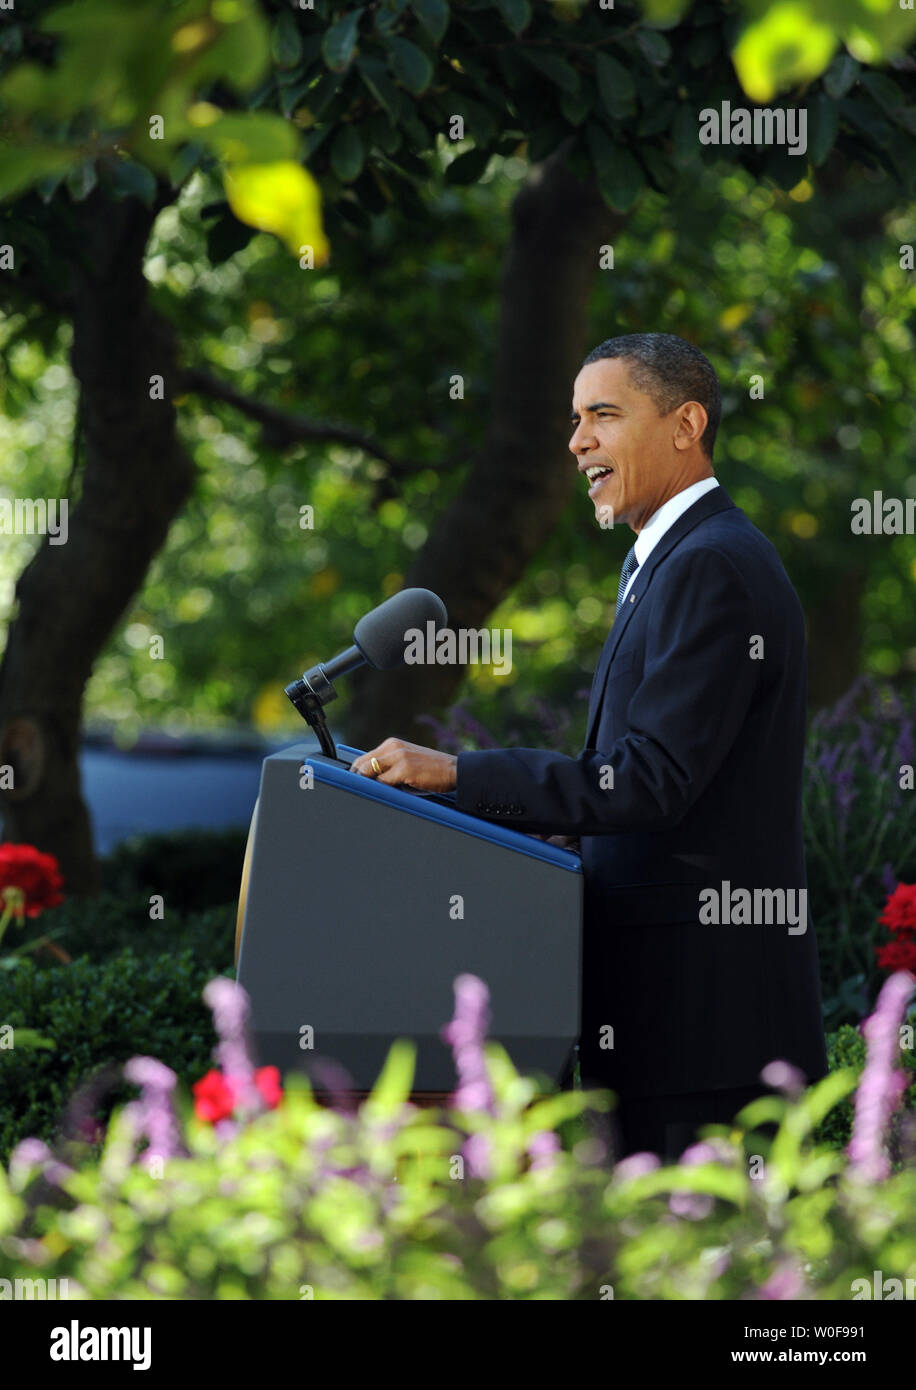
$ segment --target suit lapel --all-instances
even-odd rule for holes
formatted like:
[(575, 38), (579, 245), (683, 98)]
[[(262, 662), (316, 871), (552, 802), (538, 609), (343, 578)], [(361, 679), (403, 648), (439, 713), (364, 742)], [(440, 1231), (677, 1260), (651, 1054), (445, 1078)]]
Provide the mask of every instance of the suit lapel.
[(631, 617), (648, 587), (654, 572), (676, 545), (699, 523), (711, 516), (736, 506), (720, 484), (702, 496), (669, 528), (652, 550), (644, 565), (638, 568), (626, 599), (615, 619), (601, 653), (591, 688), (585, 748), (591, 747), (610, 666)]

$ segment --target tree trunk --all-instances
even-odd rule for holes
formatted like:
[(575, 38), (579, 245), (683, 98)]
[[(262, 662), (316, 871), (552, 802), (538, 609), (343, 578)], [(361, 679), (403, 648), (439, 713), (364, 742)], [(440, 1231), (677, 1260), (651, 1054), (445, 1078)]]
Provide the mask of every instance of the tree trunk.
[[(568, 169), (562, 150), (532, 172), (513, 204), (511, 239), (503, 271), (499, 329), (493, 377), (491, 420), (485, 445), (471, 467), (460, 493), (438, 520), (405, 577), (404, 585), (430, 588), (445, 601), (450, 628), (479, 628), (520, 579), (565, 507), (578, 477), (568, 448), (572, 382), (584, 356), (587, 308), (601, 245), (612, 240), (626, 220), (608, 209), (593, 183), (582, 183)], [(415, 717), (446, 707), (465, 676), (463, 666), (413, 665), (382, 673), (364, 668), (349, 679), (353, 698), (346, 724), (348, 741), (367, 749), (391, 734), (428, 743), (428, 731)]]
[[(845, 157), (835, 150), (816, 176), (817, 198), (794, 207), (793, 216), (805, 241), (819, 251), (825, 260), (838, 266), (850, 300), (860, 306), (863, 318), (868, 315), (862, 276), (863, 248), (870, 246), (877, 257), (883, 250), (886, 218), (899, 202), (899, 192), (885, 183), (879, 187), (863, 184), (859, 171), (851, 170)], [(826, 551), (821, 595), (808, 605), (808, 700), (812, 711), (831, 704), (845, 694), (862, 670), (862, 606), (869, 578), (857, 541), (847, 533), (848, 557), (839, 562), (834, 551)], [(836, 447), (833, 437), (823, 441), (822, 453), (827, 458)]]
[(860, 566), (850, 566), (844, 572), (837, 574), (828, 592), (808, 608), (808, 702), (813, 711), (832, 704), (850, 689), (861, 669), (862, 641), (860, 617), (861, 605), (866, 586), (867, 572)]
[[(193, 484), (193, 464), (177, 438), (170, 388), (177, 375), (169, 329), (149, 303), (141, 262), (154, 213), (134, 200), (110, 203), (97, 193), (79, 206), (83, 235), (69, 266), (68, 308), (73, 322), (72, 368), (81, 386), (85, 460), (80, 499), (69, 517), (67, 543), (51, 545), (47, 537), (17, 582), (15, 612), (0, 670), (0, 763), (13, 766), (13, 788), (2, 793), (6, 837), (28, 843), (59, 857), (67, 893), (92, 892), (98, 881), (89, 817), (82, 798), (78, 758), (83, 691), (97, 657), (140, 586)], [(165, 399), (153, 399), (151, 377), (163, 377)]]

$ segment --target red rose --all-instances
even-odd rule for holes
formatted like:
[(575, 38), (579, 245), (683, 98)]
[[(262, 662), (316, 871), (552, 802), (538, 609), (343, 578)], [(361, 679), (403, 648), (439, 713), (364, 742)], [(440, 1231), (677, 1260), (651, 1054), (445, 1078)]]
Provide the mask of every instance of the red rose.
[(916, 975), (916, 941), (908, 940), (898, 940), (882, 947), (876, 948), (877, 961), (880, 968), (891, 971), (907, 970)]
[(192, 1090), (195, 1099), (194, 1104), (195, 1112), (198, 1117), (213, 1123), (231, 1116), (233, 1112), (235, 1103), (234, 1091), (220, 1071), (212, 1068), (207, 1074), (193, 1085)]
[[(211, 1069), (206, 1075), (193, 1085), (192, 1090), (195, 1100), (195, 1112), (198, 1117), (213, 1123), (232, 1116), (237, 1102), (239, 1086), (234, 1078), (227, 1077), (217, 1069)], [(283, 1096), (279, 1070), (274, 1066), (265, 1066), (255, 1071), (254, 1080), (259, 1093), (269, 1108), (276, 1108)]]
[(879, 919), (882, 924), (888, 926), (892, 931), (908, 935), (916, 931), (916, 885), (898, 883), (897, 888), (889, 895), (883, 912)]
[(16, 912), (17, 916), (37, 917), (44, 909), (58, 905), (64, 900), (60, 890), (63, 884), (58, 862), (54, 856), (40, 852), (32, 846), (16, 844), (0, 844), (0, 901), (4, 889), (10, 887), (20, 888), (24, 895), (23, 908)]
[(280, 1079), (280, 1074), (277, 1066), (265, 1066), (255, 1071), (255, 1082), (262, 1097), (271, 1109), (277, 1107), (283, 1095)]

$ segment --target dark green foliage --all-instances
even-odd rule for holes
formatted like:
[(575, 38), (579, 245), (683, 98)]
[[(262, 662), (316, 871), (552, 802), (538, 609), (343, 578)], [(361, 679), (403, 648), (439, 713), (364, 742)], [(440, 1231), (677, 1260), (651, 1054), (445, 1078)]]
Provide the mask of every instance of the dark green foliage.
[(248, 830), (231, 829), (224, 831), (191, 830), (138, 837), (117, 848), (104, 865), (104, 885), (113, 893), (126, 897), (136, 894), (162, 895), (166, 912), (183, 913), (237, 901)]
[[(122, 1063), (137, 1055), (152, 1055), (168, 1063), (188, 1086), (209, 1068), (213, 1044), (212, 1023), (200, 992), (215, 972), (212, 960), (202, 959), (188, 947), (154, 956), (124, 950), (102, 962), (83, 957), (71, 965), (40, 967), (29, 959), (0, 974), (0, 1024), (28, 1028), (56, 1041), (55, 1050), (6, 1048), (0, 1051), (0, 1158), (5, 1159), (17, 1142), (31, 1136), (52, 1140), (59, 1132), (65, 1107), (78, 1086), (112, 1063)], [(127, 1099), (134, 1092), (123, 1084), (112, 1087), (89, 1111), (99, 1121), (106, 1119), (113, 1105)]]
[[(839, 1029), (827, 1035), (827, 1050), (829, 1071), (850, 1067), (860, 1072), (865, 1063), (866, 1049), (865, 1040), (859, 1029), (844, 1023)], [(851, 1137), (853, 1114), (853, 1097), (840, 1100), (829, 1113), (816, 1131), (816, 1138), (834, 1148), (844, 1148)], [(912, 1124), (916, 1115), (916, 1049), (901, 1049), (900, 1064), (908, 1074), (908, 1083), (901, 1105), (901, 1114), (908, 1112), (908, 1120)]]

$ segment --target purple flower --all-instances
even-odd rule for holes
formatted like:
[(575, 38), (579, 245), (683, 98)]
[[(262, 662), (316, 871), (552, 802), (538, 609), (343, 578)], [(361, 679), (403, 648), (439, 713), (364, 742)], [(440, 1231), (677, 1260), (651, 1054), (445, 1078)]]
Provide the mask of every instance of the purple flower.
[(13, 1149), (9, 1159), (9, 1174), (13, 1186), (17, 1191), (23, 1188), (37, 1169), (48, 1182), (57, 1186), (66, 1178), (72, 1175), (74, 1170), (67, 1165), (58, 1161), (49, 1146), (43, 1141), (33, 1136), (23, 1140)]
[(237, 1110), (255, 1115), (265, 1108), (265, 1103), (255, 1083), (254, 1068), (249, 1049), (246, 1028), (249, 1011), (249, 1001), (244, 989), (236, 982), (220, 975), (207, 983), (203, 992), (204, 1000), (212, 1010), (214, 1027), (220, 1040), (217, 1050), (217, 1058), (223, 1074), (235, 1085), (237, 1093)]
[(353, 1079), (343, 1066), (331, 1058), (315, 1058), (310, 1065), (310, 1076), (317, 1089), (328, 1094), (331, 1104), (331, 1108), (341, 1115), (356, 1115), (358, 1107)]
[(855, 792), (852, 772), (848, 769), (842, 769), (833, 777), (836, 796), (836, 804), (842, 816), (847, 813), (855, 798)]
[(455, 1010), (453, 1020), (441, 1030), (441, 1037), (452, 1049), (459, 1084), (452, 1096), (453, 1107), (495, 1114), (494, 1101), (484, 1050), (490, 1015), (488, 989), (482, 980), (470, 974), (462, 974), (454, 981), (455, 997)]
[(462, 1153), (467, 1169), (468, 1176), (474, 1178), (487, 1178), (491, 1173), (491, 1148), (489, 1138), (485, 1135), (477, 1133), (468, 1137), (462, 1149)]
[(173, 1106), (172, 1096), (177, 1078), (171, 1069), (156, 1059), (148, 1056), (140, 1056), (130, 1059), (124, 1066), (125, 1079), (141, 1088), (140, 1099), (135, 1103), (138, 1130), (150, 1141), (140, 1160), (143, 1166), (150, 1167), (156, 1159), (167, 1159), (183, 1154), (178, 1125)]
[(661, 1167), (661, 1160), (656, 1154), (646, 1151), (641, 1151), (632, 1154), (623, 1159), (616, 1164), (614, 1170), (615, 1178), (626, 1181), (640, 1177)]
[(898, 878), (894, 871), (893, 866), (889, 863), (885, 863), (882, 868), (882, 876), (881, 874), (882, 887), (886, 895), (890, 895), (895, 891), (898, 882)]
[[(714, 1200), (711, 1195), (684, 1191), (673, 1191), (669, 1199), (669, 1209), (676, 1215), (694, 1220), (700, 1220), (709, 1215), (713, 1208)], [(713, 1162), (727, 1161), (732, 1156), (729, 1146), (713, 1140), (704, 1140), (693, 1144), (684, 1150), (678, 1164), (686, 1167)]]
[(765, 1084), (776, 1090), (780, 1090), (793, 1099), (800, 1095), (805, 1085), (805, 1077), (799, 1069), (784, 1060), (777, 1060), (768, 1064), (760, 1073), (760, 1078)]
[(890, 1175), (890, 1163), (884, 1150), (885, 1132), (906, 1084), (906, 1077), (897, 1066), (899, 1030), (906, 1006), (914, 987), (914, 978), (908, 971), (899, 971), (889, 977), (882, 988), (873, 1014), (863, 1022), (862, 1028), (867, 1044), (866, 1063), (856, 1092), (853, 1131), (847, 1150), (851, 1173), (866, 1180), (879, 1181)]
[(546, 1130), (536, 1133), (531, 1139), (527, 1147), (528, 1154), (532, 1160), (530, 1166), (532, 1170), (539, 1170), (552, 1167), (556, 1160), (556, 1155), (561, 1149), (559, 1138), (553, 1131)]
[(794, 1261), (785, 1261), (776, 1267), (768, 1279), (758, 1292), (757, 1297), (762, 1300), (790, 1301), (799, 1299), (805, 1287), (803, 1273)]

